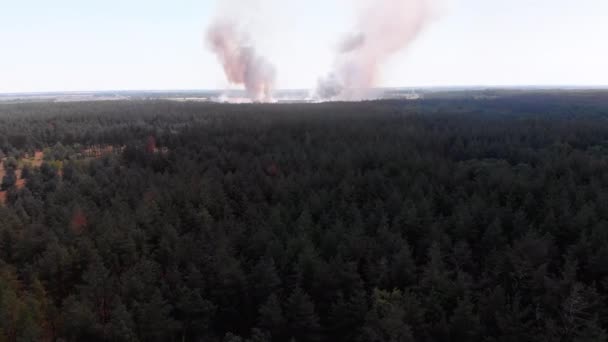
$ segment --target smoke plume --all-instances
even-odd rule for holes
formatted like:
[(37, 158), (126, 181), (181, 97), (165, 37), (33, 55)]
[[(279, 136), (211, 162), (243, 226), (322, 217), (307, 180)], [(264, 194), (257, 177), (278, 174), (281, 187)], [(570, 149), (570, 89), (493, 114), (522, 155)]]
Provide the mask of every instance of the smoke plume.
[(337, 48), (337, 54), (332, 72), (326, 77), (319, 80), (315, 96), (322, 99), (357, 100), (368, 98), (371, 90), (378, 80), (381, 67), (391, 56), (404, 49), (415, 39), (432, 17), (432, 7), (434, 0), (370, 0), (370, 6), (360, 13), (357, 22), (357, 27), (352, 33), (343, 38)]
[(272, 96), (276, 75), (275, 67), (267, 60), (258, 54), (250, 39), (247, 34), (243, 32), (235, 22), (227, 19), (217, 19), (209, 28), (207, 32), (207, 40), (210, 48), (217, 56), (223, 67), (227, 79), (231, 84), (244, 85), (246, 91), (251, 100), (257, 102), (267, 102), (272, 101)]

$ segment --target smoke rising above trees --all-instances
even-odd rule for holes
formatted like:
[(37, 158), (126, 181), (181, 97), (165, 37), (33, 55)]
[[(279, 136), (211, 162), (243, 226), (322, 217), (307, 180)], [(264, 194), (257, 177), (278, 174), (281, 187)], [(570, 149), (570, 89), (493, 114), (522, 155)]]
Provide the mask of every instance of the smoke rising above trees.
[(265, 58), (259, 55), (249, 36), (243, 31), (242, 31), (234, 20), (221, 18), (215, 21), (209, 28), (207, 32), (207, 41), (212, 51), (216, 54), (222, 65), (228, 81), (233, 84), (244, 85), (248, 95), (252, 101), (259, 102), (268, 102), (272, 100), (272, 91), (274, 87), (276, 76), (275, 67)]
[(319, 80), (315, 95), (321, 99), (358, 100), (368, 98), (370, 91), (377, 83), (382, 65), (388, 61), (392, 56), (408, 47), (431, 20), (434, 0), (375, 0), (370, 2), (358, 15), (356, 26), (352, 33), (343, 38), (338, 47), (333, 69), (329, 75)]
[[(370, 98), (373, 94), (372, 90), (379, 80), (382, 67), (392, 56), (408, 47), (432, 19), (435, 0), (365, 0), (362, 8), (357, 12), (355, 26), (350, 33), (341, 39), (336, 49), (332, 70), (325, 76), (320, 78), (314, 92), (314, 97), (319, 100), (360, 100)], [(226, 10), (212, 23), (207, 32), (207, 40), (211, 49), (217, 56), (223, 67), (226, 78), (232, 84), (243, 85), (252, 101), (259, 102), (271, 102), (276, 78), (276, 69), (269, 61), (258, 53), (253, 40), (240, 26), (242, 18), (232, 10)], [(233, 8), (245, 8), (249, 3), (235, 0), (230, 2)], [(300, 52), (307, 53), (306, 46), (302, 44)], [(355, 7), (356, 2), (347, 2), (349, 7)]]

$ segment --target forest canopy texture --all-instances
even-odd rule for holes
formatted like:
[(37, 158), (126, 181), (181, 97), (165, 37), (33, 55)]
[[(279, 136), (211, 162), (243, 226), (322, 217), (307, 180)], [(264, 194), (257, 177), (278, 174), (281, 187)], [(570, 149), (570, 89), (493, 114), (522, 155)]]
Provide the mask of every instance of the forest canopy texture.
[(0, 104), (0, 156), (3, 160), (0, 214), (0, 341), (298, 341), (486, 341), (606, 341), (608, 323), (608, 95), (598, 92), (507, 94), (495, 98), (473, 99), (451, 97), (413, 101), (272, 105), (230, 105), (160, 101)]

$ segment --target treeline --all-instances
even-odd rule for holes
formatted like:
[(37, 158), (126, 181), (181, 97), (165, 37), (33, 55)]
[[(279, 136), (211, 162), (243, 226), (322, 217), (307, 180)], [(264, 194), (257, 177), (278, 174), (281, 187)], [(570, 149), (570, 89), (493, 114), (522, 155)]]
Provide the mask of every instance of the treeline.
[[(7, 183), (7, 205), (0, 208), (0, 340), (13, 341), (479, 341), (606, 341), (608, 314), (608, 100), (582, 105), (575, 95), (542, 105), (526, 96), (490, 100), (438, 99), (410, 102), (394, 101), (308, 105), (237, 105), (155, 102), (0, 105), (1, 153), (17, 162), (22, 155), (44, 148), (46, 163), (26, 170), (23, 189)], [(95, 144), (118, 146), (121, 152), (94, 158), (75, 158), (81, 147)]]

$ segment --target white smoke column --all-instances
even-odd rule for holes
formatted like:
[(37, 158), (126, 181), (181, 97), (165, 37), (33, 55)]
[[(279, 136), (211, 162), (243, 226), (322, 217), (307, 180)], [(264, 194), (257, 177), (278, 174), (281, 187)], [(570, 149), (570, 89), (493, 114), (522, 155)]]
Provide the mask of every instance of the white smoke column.
[(432, 19), (435, 0), (370, 0), (368, 5), (358, 16), (357, 27), (355, 31), (342, 40), (338, 48), (337, 55), (333, 71), (329, 76), (320, 80), (316, 92), (316, 96), (321, 99), (359, 100), (368, 98), (371, 90), (378, 80), (381, 67), (391, 56), (408, 47)]
[(263, 57), (258, 54), (250, 39), (235, 22), (229, 19), (217, 19), (212, 23), (207, 32), (207, 40), (210, 48), (217, 56), (223, 67), (227, 79), (231, 84), (244, 85), (246, 91), (251, 100), (255, 102), (271, 102), (276, 76), (276, 72), (274, 66)]

